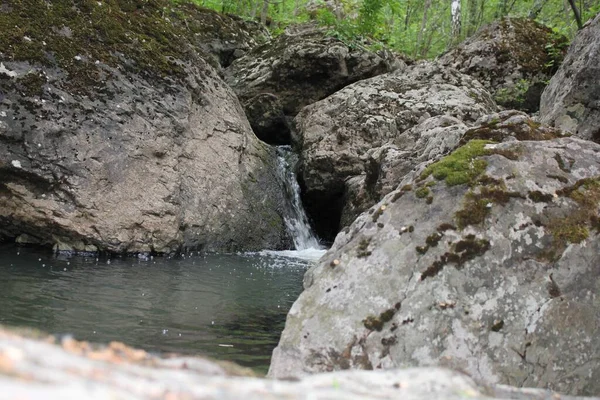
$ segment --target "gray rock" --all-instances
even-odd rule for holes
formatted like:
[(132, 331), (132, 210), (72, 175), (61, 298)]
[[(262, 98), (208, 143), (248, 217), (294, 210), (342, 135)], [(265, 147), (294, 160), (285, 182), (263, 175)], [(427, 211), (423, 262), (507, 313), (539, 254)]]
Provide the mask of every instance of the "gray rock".
[[(431, 141), (439, 131), (434, 126), (442, 127), (454, 124), (472, 124), (481, 116), (496, 110), (496, 106), (491, 97), (477, 81), (450, 68), (442, 67), (434, 63), (422, 63), (402, 70), (355, 83), (318, 102), (306, 107), (300, 112), (295, 121), (302, 151), (300, 175), (305, 187), (304, 199), (309, 215), (315, 216), (316, 228), (321, 237), (332, 238), (339, 230), (340, 212), (345, 206), (346, 180), (362, 174), (368, 175), (369, 168), (379, 171), (378, 161), (365, 168), (365, 160), (371, 158), (368, 152), (385, 145), (393, 145), (399, 151), (408, 154), (423, 152), (423, 156), (434, 156), (436, 147), (447, 148), (443, 142), (450, 139), (441, 137)], [(347, 212), (346, 221), (350, 221), (356, 212)], [(412, 160), (404, 165), (405, 170), (415, 165)], [(424, 136), (418, 144), (418, 137), (422, 132)], [(420, 124), (416, 131), (407, 131)], [(458, 140), (458, 135), (452, 134), (453, 140)], [(441, 116), (426, 122), (430, 117)], [(456, 133), (463, 129), (457, 127)], [(447, 128), (444, 133), (451, 132)]]
[(563, 36), (557, 35), (550, 29), (531, 19), (521, 18), (505, 18), (482, 28), (475, 34), (442, 56), (439, 61), (444, 65), (451, 66), (479, 80), (494, 97), (498, 104), (507, 108), (513, 108), (533, 113), (539, 109), (541, 94), (547, 82), (557, 69), (563, 58), (568, 40)]
[[(100, 346), (65, 338), (59, 345), (53, 344), (54, 339), (42, 337), (34, 340), (0, 329), (0, 384), (2, 388), (1, 398), (21, 398), (47, 400), (71, 398), (86, 399), (178, 399), (199, 398), (209, 400), (272, 400), (328, 399), (351, 400), (384, 399), (427, 400), (434, 398), (442, 400), (475, 399), (557, 399), (556, 394), (538, 390), (527, 391), (504, 387), (492, 388), (479, 387), (467, 375), (438, 368), (428, 368), (382, 371), (348, 371), (311, 376), (296, 380), (280, 381), (253, 377), (251, 372), (231, 364), (198, 358), (183, 357), (163, 358), (113, 342), (108, 346)], [(575, 398), (560, 396), (565, 400), (575, 400)]]
[[(254, 49), (245, 56), (235, 61), (226, 71), (226, 81), (235, 91), (247, 111), (251, 124), (259, 138), (269, 142), (273, 132), (277, 131), (281, 125), (281, 120), (273, 120), (272, 126), (268, 126), (261, 115), (247, 110), (256, 101), (255, 97), (267, 94), (276, 97), (281, 107), (276, 113), (272, 111), (268, 114), (282, 114), (288, 117), (294, 117), (301, 108), (317, 101), (354, 82), (387, 72), (397, 67), (400, 62), (385, 52), (377, 54), (359, 46), (350, 46), (340, 40), (327, 35), (326, 30), (308, 24), (292, 27), (272, 41)], [(289, 135), (289, 131), (284, 131), (283, 135)]]
[[(0, 238), (52, 245), (58, 250), (128, 252), (172, 252), (183, 248), (230, 251), (282, 247), (287, 241), (283, 219), (285, 201), (276, 170), (276, 152), (255, 137), (233, 92), (194, 49), (194, 34), (190, 37), (182, 22), (164, 17), (150, 5), (133, 13), (114, 7), (109, 9), (93, 2), (91, 11), (82, 6), (78, 13), (67, 13), (58, 21), (30, 23), (48, 29), (33, 33), (22, 46), (0, 47), (0, 60), (5, 69), (0, 74), (2, 96), (0, 100)], [(103, 30), (103, 23), (112, 23), (113, 18), (129, 20), (149, 31)], [(170, 39), (163, 47), (144, 47), (154, 28)], [(89, 42), (78, 39), (89, 34), (87, 16), (92, 12), (97, 13), (92, 28), (99, 36)], [(20, 3), (7, 11), (17, 24), (21, 15), (28, 15), (27, 6)], [(71, 39), (51, 29), (52, 24), (70, 26)], [(115, 43), (114, 53), (105, 53), (106, 41)], [(30, 18), (48, 18), (36, 11)]]
[(334, 245), (305, 276), (305, 290), (290, 310), (281, 340), (273, 355), (269, 376), (277, 377), (344, 369), (387, 369), (412, 366), (443, 366), (467, 372), (479, 382), (549, 389), (571, 394), (590, 395), (600, 393), (600, 315), (598, 299), (600, 252), (598, 202), (600, 198), (600, 145), (574, 138), (563, 138), (544, 141), (511, 141), (486, 146), (484, 141), (472, 141), (430, 167), (423, 166), (405, 178), (400, 189), (393, 191), (336, 237)]
[(587, 23), (582, 30), (578, 32), (569, 49), (566, 58), (556, 74), (551, 79), (541, 98), (540, 117), (542, 122), (553, 125), (560, 129), (570, 132), (579, 137), (598, 142), (600, 141), (600, 79), (600, 40), (600, 14)]
[(340, 221), (340, 226), (349, 226), (359, 215), (397, 187), (406, 175), (422, 162), (436, 159), (455, 149), (468, 127), (456, 118), (442, 115), (429, 118), (404, 132), (395, 139), (393, 144), (387, 144), (367, 151), (366, 155), (362, 158), (365, 168), (365, 173), (361, 175), (350, 178), (345, 181), (345, 200)]

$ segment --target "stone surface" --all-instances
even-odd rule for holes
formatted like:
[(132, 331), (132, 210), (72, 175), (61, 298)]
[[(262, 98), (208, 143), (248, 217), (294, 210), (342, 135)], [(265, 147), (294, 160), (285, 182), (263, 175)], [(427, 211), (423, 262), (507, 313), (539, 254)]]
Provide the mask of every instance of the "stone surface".
[(598, 205), (600, 201), (600, 145), (573, 137), (540, 141), (519, 141), (514, 139), (496, 145), (475, 139), (429, 167), (422, 166), (404, 179), (399, 189), (392, 192), (338, 235), (333, 246), (304, 278), (304, 291), (290, 310), (279, 345), (274, 352), (269, 374), (278, 377), (345, 369), (387, 369), (412, 366), (442, 366), (465, 371), (480, 383), (546, 388), (570, 394), (589, 395), (600, 393), (600, 315), (599, 224)]
[(557, 129), (542, 125), (532, 119), (525, 113), (515, 110), (507, 110), (483, 116), (477, 120), (474, 127), (470, 128), (456, 118), (445, 116), (432, 117), (406, 131), (395, 140), (396, 145), (388, 144), (368, 151), (365, 160), (365, 174), (348, 179), (345, 183), (345, 200), (340, 225), (348, 226), (364, 211), (376, 203), (384, 196), (397, 188), (403, 178), (422, 162), (436, 160), (450, 152), (460, 145), (474, 139), (485, 139), (499, 142), (515, 140), (546, 140), (560, 137), (564, 134)]
[[(467, 375), (438, 368), (429, 368), (383, 371), (348, 371), (316, 375), (292, 381), (278, 381), (253, 377), (251, 372), (231, 364), (198, 358), (184, 357), (161, 358), (116, 342), (106, 346), (93, 345), (67, 338), (54, 345), (55, 339), (42, 336), (33, 340), (0, 328), (0, 397), (11, 399), (19, 398), (47, 400), (71, 398), (86, 399), (204, 399), (208, 400), (323, 399), (355, 400), (378, 399), (428, 400), (433, 398), (442, 400), (475, 399), (528, 399), (553, 400), (557, 398), (553, 393), (533, 390), (526, 391), (503, 387), (491, 388), (478, 387)], [(560, 396), (565, 400), (574, 400), (574, 398)]]
[[(442, 67), (434, 63), (422, 63), (408, 68), (355, 83), (318, 102), (304, 108), (295, 119), (301, 150), (301, 161), (300, 176), (304, 186), (304, 203), (308, 212), (315, 220), (317, 232), (322, 237), (332, 239), (340, 228), (341, 211), (346, 205), (346, 181), (362, 174), (368, 175), (369, 164), (378, 170), (378, 161), (368, 164), (368, 160), (384, 157), (397, 157), (402, 153), (401, 159), (414, 152), (423, 152), (422, 156), (433, 156), (437, 150), (448, 149), (447, 140), (458, 141), (459, 135), (453, 134), (445, 138), (436, 136), (436, 126), (456, 125), (456, 132), (462, 131), (461, 124), (471, 125), (480, 117), (495, 110), (496, 106), (490, 96), (477, 81), (450, 68)], [(344, 219), (349, 222), (361, 207), (349, 206), (354, 208)], [(393, 145), (394, 156), (389, 150), (373, 150), (386, 145)], [(407, 162), (402, 168), (411, 168), (415, 165)], [(408, 131), (420, 124), (416, 131)]]
[(186, 13), (183, 17), (187, 29), (192, 31), (194, 35), (192, 39), (196, 45), (206, 53), (214, 57), (211, 63), (214, 67), (216, 62), (220, 67), (227, 68), (234, 60), (243, 56), (252, 49), (257, 46), (271, 40), (271, 35), (266, 27), (257, 22), (243, 19), (232, 14), (225, 15), (212, 10), (199, 8), (184, 2), (176, 5), (179, 11)]
[[(276, 168), (276, 152), (255, 137), (233, 92), (195, 50), (195, 34), (180, 20), (181, 14), (165, 12), (159, 0), (134, 11), (97, 2), (87, 2), (76, 7), (68, 0), (51, 3), (17, 3), (0, 13), (0, 24), (32, 24), (27, 37), (16, 30), (1, 30), (0, 53), (0, 238), (55, 246), (56, 250), (128, 252), (172, 252), (184, 248), (229, 251), (284, 247), (287, 242), (283, 217), (286, 207)], [(118, 22), (129, 19), (130, 25)], [(107, 43), (114, 43), (110, 52)]]
[[(271, 120), (271, 115), (283, 115), (289, 118), (294, 117), (302, 107), (315, 102), (354, 82), (387, 72), (398, 67), (401, 62), (385, 52), (377, 54), (359, 46), (351, 46), (326, 34), (327, 30), (308, 24), (292, 27), (272, 41), (254, 49), (245, 56), (235, 61), (226, 71), (226, 81), (235, 91), (247, 111), (251, 124), (259, 138), (272, 143), (272, 133), (286, 127), (284, 119), (280, 118), (265, 126), (266, 122)], [(266, 118), (247, 109), (257, 101), (254, 97), (267, 94), (273, 96), (277, 99), (280, 109), (271, 109)], [(289, 136), (289, 129), (280, 134)]]
[(440, 63), (451, 66), (479, 80), (493, 95), (498, 104), (507, 108), (514, 108), (533, 113), (539, 109), (540, 97), (546, 83), (552, 76), (561, 62), (564, 55), (567, 43), (567, 38), (555, 34), (548, 28), (531, 19), (507, 18), (486, 26), (452, 50), (440, 57)]
[(552, 78), (541, 99), (540, 117), (543, 122), (548, 123), (582, 138), (599, 142), (600, 138), (600, 78), (600, 39), (600, 14), (587, 23), (583, 29), (578, 32), (569, 49), (566, 58), (556, 74)]

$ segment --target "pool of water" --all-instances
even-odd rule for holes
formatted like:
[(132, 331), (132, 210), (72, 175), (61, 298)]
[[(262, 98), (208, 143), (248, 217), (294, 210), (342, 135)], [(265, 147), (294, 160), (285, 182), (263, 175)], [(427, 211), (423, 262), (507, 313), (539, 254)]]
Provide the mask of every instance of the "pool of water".
[(78, 339), (104, 343), (115, 340), (153, 352), (173, 352), (190, 355), (206, 355), (217, 359), (234, 361), (263, 373), (267, 371), (272, 351), (279, 339), (288, 310), (301, 291), (303, 274), (324, 251), (289, 252), (285, 253), (267, 252), (239, 255), (210, 255), (190, 254), (175, 258), (159, 257), (151, 259), (128, 258), (66, 257), (39, 250), (5, 245), (0, 247), (0, 325), (32, 327), (54, 334), (68, 334)]

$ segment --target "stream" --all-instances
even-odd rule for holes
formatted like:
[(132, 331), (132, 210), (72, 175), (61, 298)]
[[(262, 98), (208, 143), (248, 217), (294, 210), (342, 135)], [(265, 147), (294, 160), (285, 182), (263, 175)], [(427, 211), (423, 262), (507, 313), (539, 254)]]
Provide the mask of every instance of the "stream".
[(286, 187), (290, 210), (284, 221), (297, 249), (285, 251), (267, 251), (239, 254), (202, 254), (194, 252), (172, 257), (90, 257), (55, 254), (47, 250), (10, 245), (0, 245), (0, 325), (30, 327), (57, 335), (70, 335), (77, 339), (100, 343), (117, 341), (152, 352), (210, 356), (216, 359), (233, 361), (261, 373), (267, 373), (272, 351), (277, 344), (289, 309), (302, 290), (303, 275), (324, 252), (311, 230), (301, 205), (299, 189), (293, 170), (293, 155), (288, 148), (280, 148), (278, 172)]

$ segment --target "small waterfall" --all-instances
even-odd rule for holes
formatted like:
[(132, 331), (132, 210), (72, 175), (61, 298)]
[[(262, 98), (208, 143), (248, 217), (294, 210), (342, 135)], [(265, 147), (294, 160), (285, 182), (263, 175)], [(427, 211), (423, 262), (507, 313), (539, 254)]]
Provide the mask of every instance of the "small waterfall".
[(290, 146), (277, 146), (278, 164), (278, 172), (286, 188), (286, 197), (290, 203), (290, 213), (284, 219), (288, 232), (293, 239), (296, 250), (318, 249), (322, 248), (312, 230), (300, 199), (300, 189), (294, 169), (299, 157), (292, 152)]

